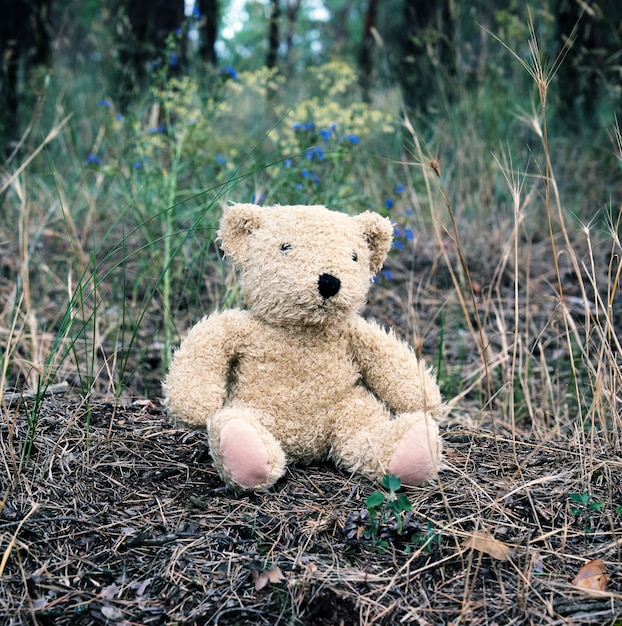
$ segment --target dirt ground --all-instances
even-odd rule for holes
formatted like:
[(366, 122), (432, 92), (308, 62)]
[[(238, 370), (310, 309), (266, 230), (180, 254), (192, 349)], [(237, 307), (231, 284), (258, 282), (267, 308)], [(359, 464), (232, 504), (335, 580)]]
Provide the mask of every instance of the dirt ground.
[[(445, 461), (436, 481), (423, 487), (404, 491), (415, 507), (407, 535), (400, 536), (387, 526), (388, 547), (377, 547), (364, 535), (364, 500), (377, 487), (359, 477), (345, 475), (328, 464), (304, 468), (292, 467), (269, 493), (240, 496), (223, 487), (210, 462), (205, 433), (181, 428), (167, 416), (157, 397), (136, 401), (85, 400), (73, 392), (44, 399), (29, 460), (22, 456), (32, 412), (27, 399), (4, 410), (0, 428), (3, 470), (0, 510), (0, 623), (12, 626), (27, 624), (53, 625), (214, 624), (312, 624), (322, 626), (365, 624), (547, 624), (622, 624), (622, 478), (622, 458), (616, 438), (579, 428), (547, 437), (508, 425), (467, 395), (443, 420)], [(425, 277), (400, 281), (400, 272), (409, 274), (409, 259), (393, 264), (394, 283), (372, 292), (369, 311), (409, 335), (412, 320), (408, 289), (426, 287), (415, 321), (423, 337), (418, 347), (427, 356), (440, 339), (439, 312), (451, 279), (428, 258)], [(581, 567), (599, 558), (608, 581), (605, 591), (588, 591), (571, 584)], [(571, 496), (589, 491), (589, 501), (580, 507)], [(491, 284), (495, 277), (478, 274), (481, 284)]]
[[(0, 600), (0, 617), (3, 624), (319, 624), (615, 624), (622, 618), (622, 518), (608, 510), (573, 516), (569, 497), (578, 485), (591, 484), (593, 497), (603, 503), (621, 502), (622, 458), (600, 440), (546, 443), (453, 425), (445, 429), (446, 463), (434, 484), (406, 491), (414, 505), (420, 536), (431, 531), (437, 535), (429, 545), (397, 539), (382, 553), (352, 532), (373, 484), (342, 474), (329, 465), (293, 469), (267, 494), (238, 496), (224, 488), (210, 465), (205, 434), (176, 427), (160, 407), (150, 402), (122, 407), (101, 403), (88, 410), (77, 398), (51, 398), (44, 403), (32, 456), (26, 467), (5, 466), (11, 477), (0, 520), (0, 536), (4, 553)], [(596, 557), (605, 563), (610, 581), (606, 592), (588, 594), (570, 585), (581, 566)], [(25, 432), (26, 417), (20, 413), (13, 428), (3, 425), (2, 437), (18, 442)], [(274, 579), (259, 590), (261, 572)], [(485, 542), (469, 548), (473, 534)]]

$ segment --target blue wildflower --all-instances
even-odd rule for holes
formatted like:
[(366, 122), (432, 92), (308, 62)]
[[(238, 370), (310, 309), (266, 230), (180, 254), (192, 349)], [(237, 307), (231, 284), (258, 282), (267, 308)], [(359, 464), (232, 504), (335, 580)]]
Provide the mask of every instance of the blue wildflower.
[(308, 160), (312, 160), (316, 159), (320, 161), (324, 160), (324, 150), (320, 147), (314, 147), (308, 148), (305, 152), (306, 156)]
[(381, 274), (386, 278), (384, 279), (391, 280), (393, 278), (391, 270), (387, 269), (383, 270), (382, 269)]
[(100, 164), (100, 158), (94, 154), (90, 152), (87, 156), (87, 161), (89, 164), (98, 165)]
[(288, 158), (283, 161), (283, 163), (284, 167), (288, 167), (286, 168), (292, 167), (293, 163), (293, 162), (291, 158)]
[(412, 217), (414, 215), (414, 211), (410, 208), (407, 208), (406, 207), (405, 212), (407, 215)]
[(198, 7), (196, 5), (193, 7), (192, 14), (192, 18), (196, 20), (200, 20), (201, 18), (201, 13)]
[(308, 178), (311, 174), (309, 170), (305, 168), (301, 172), (301, 176), (302, 174), (303, 178)]
[(109, 109), (113, 108), (113, 105), (111, 101), (107, 99), (102, 99), (98, 104), (98, 106)]
[(117, 121), (123, 121), (124, 117), (121, 113), (118, 113), (116, 116)]
[(225, 65), (220, 71), (220, 75), (234, 80), (238, 78), (238, 75), (235, 69), (230, 65)]
[(227, 159), (224, 157), (219, 155), (215, 157), (215, 163), (221, 166), (226, 166), (227, 164)]
[(385, 200), (385, 205), (387, 209), (389, 209), (393, 208), (394, 204), (394, 200), (391, 198), (389, 198)]
[(396, 250), (400, 251), (403, 250), (404, 246), (403, 242), (397, 239), (396, 238), (393, 242), (393, 246)]
[(333, 135), (333, 131), (328, 129), (323, 129), (319, 131), (320, 136), (324, 141), (328, 142), (332, 136)]
[(132, 163), (132, 168), (137, 170), (143, 168), (144, 164), (142, 161), (137, 160)]
[(172, 52), (170, 53), (169, 54), (169, 66), (172, 67), (178, 67), (179, 65), (179, 61), (178, 56), (176, 53)]
[(405, 189), (404, 185), (400, 184), (397, 184), (395, 188), (395, 192), (398, 193), (403, 193)]
[(348, 141), (352, 144), (355, 145), (360, 143), (360, 137), (357, 135), (352, 134), (348, 134), (347, 137)]
[(297, 122), (292, 125), (292, 129), (295, 131), (298, 131), (302, 129), (303, 128), (302, 124)]
[(304, 125), (304, 129), (308, 131), (313, 131), (315, 128), (315, 124), (314, 124), (310, 122), (306, 122)]
[(412, 229), (410, 228), (406, 228), (404, 231), (404, 237), (411, 242), (414, 241), (414, 233)]

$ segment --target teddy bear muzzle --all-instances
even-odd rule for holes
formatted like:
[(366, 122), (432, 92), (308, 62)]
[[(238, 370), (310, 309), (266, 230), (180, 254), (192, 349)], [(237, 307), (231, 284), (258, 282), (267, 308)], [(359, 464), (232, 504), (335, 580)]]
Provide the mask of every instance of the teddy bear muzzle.
[(341, 285), (340, 279), (330, 274), (324, 273), (319, 276), (318, 283), (318, 290), (323, 299), (328, 299), (334, 296), (339, 292)]

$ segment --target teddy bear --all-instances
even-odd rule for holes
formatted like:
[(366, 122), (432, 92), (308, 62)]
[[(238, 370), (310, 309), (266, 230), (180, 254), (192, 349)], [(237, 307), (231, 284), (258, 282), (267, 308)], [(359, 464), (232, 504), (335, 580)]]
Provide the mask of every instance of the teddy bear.
[(419, 485), (435, 475), (441, 458), (441, 444), (437, 422), (441, 407), (441, 394), (432, 372), (395, 333), (361, 317), (369, 289), (392, 244), (393, 228), (389, 219), (369, 210), (354, 216), (320, 206), (260, 206), (252, 204), (234, 204), (224, 208), (218, 235), (222, 249), (239, 273), (239, 286), (246, 306), (213, 313), (192, 327), (174, 354), (163, 385), (165, 403), (171, 415), (190, 426), (206, 428), (214, 466), (226, 484), (238, 491), (266, 490), (285, 474), (287, 465), (329, 460), (344, 470), (378, 481), (386, 474), (397, 475), (405, 485)]

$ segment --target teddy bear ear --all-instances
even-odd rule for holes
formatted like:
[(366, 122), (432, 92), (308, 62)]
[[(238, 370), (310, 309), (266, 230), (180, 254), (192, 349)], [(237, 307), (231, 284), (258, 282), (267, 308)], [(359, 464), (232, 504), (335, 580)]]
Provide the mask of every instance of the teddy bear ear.
[(262, 209), (260, 206), (252, 204), (234, 204), (224, 208), (220, 223), (218, 234), (220, 245), (225, 254), (235, 261), (239, 261), (248, 235), (260, 226)]
[(361, 227), (371, 253), (370, 256), (370, 268), (374, 274), (381, 268), (390, 249), (393, 236), (393, 227), (389, 219), (383, 217), (376, 212), (367, 211), (354, 217)]

